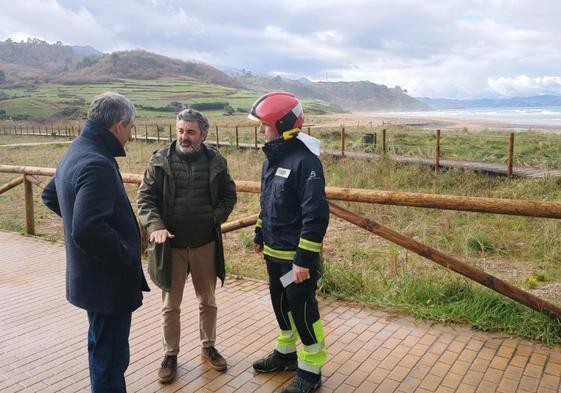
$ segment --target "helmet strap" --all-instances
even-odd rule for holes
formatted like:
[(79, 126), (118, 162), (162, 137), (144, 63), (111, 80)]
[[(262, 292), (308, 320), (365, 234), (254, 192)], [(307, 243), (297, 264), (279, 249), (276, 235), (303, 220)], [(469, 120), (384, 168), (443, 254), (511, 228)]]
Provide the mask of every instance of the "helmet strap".
[(300, 130), (299, 128), (293, 128), (295, 129), (288, 130), (283, 132), (282, 135), (283, 139), (285, 140), (289, 140), (295, 137), (296, 135)]

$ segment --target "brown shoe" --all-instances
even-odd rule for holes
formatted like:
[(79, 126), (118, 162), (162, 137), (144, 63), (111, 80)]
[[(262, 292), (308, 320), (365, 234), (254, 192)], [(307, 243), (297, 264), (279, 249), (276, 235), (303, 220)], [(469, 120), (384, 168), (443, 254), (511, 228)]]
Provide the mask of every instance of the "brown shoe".
[(227, 369), (227, 363), (225, 359), (220, 355), (214, 346), (206, 348), (202, 348), (201, 357), (209, 364), (212, 369), (219, 371), (223, 371)]
[(160, 383), (166, 384), (171, 382), (175, 379), (177, 370), (177, 355), (165, 355), (160, 367), (157, 378)]

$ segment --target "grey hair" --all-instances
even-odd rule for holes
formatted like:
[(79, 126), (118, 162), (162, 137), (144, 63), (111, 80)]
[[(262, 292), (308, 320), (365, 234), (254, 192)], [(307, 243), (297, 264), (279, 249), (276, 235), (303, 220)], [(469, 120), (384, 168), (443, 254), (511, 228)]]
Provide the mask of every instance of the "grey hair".
[(209, 128), (209, 122), (206, 116), (202, 113), (192, 108), (188, 108), (183, 110), (177, 114), (177, 122), (184, 121), (197, 122), (202, 136), (206, 138)]
[(90, 106), (87, 117), (88, 120), (94, 121), (99, 123), (107, 129), (111, 128), (115, 124), (122, 120), (127, 126), (135, 117), (135, 108), (131, 101), (122, 95), (114, 92), (105, 92), (95, 97)]

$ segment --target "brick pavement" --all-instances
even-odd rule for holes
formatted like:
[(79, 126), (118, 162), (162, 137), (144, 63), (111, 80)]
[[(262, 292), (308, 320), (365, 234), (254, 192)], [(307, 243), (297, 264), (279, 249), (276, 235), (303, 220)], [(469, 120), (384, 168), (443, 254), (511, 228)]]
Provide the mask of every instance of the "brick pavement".
[[(461, 327), (432, 324), (352, 304), (322, 299), (321, 306), (330, 357), (323, 371), (323, 392), (559, 392), (561, 377), (561, 350), (500, 334), (484, 334)], [(0, 232), (1, 253), (0, 260), (0, 392), (89, 392), (86, 343), (87, 320), (85, 312), (70, 305), (65, 300), (64, 277), (64, 249), (62, 244)], [(221, 374), (201, 363), (198, 339), (197, 305), (190, 282), (185, 293), (182, 320), (182, 351), (179, 358), (178, 379), (169, 386), (160, 385), (155, 379), (161, 356), (159, 319), (160, 293), (155, 289), (146, 295), (144, 305), (134, 313), (131, 335), (131, 361), (127, 374), (128, 392), (271, 392), (279, 390), (291, 377), (290, 373), (254, 374), (251, 368), (252, 361), (270, 351), (276, 335), (276, 327), (265, 284), (249, 280), (229, 278), (225, 286), (217, 291), (219, 314), (217, 346), (228, 360), (230, 369)]]

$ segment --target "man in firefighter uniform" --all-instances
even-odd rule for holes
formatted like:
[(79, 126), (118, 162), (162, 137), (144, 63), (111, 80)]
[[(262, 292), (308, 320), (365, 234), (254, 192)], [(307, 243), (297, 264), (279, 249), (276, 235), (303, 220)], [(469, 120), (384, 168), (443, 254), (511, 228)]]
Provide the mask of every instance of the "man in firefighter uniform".
[[(254, 248), (257, 252), (263, 252), (269, 276), (269, 287), (273, 307), (280, 330), (274, 352), (252, 364), (257, 372), (289, 371), (297, 370), (294, 378), (282, 393), (314, 392), (321, 384), (321, 368), (326, 361), (327, 351), (315, 293), (319, 276), (318, 268), (321, 246), (329, 222), (329, 211), (325, 191), (325, 183), (322, 165), (319, 159), (319, 141), (300, 132), (304, 119), (302, 107), (297, 98), (290, 93), (274, 92), (260, 97), (252, 107), (249, 117), (260, 122), (260, 132), (264, 134), (266, 142), (263, 148), (266, 158), (262, 171), (260, 204), (261, 210), (255, 231)], [(299, 337), (303, 346), (296, 354), (296, 343)]]

